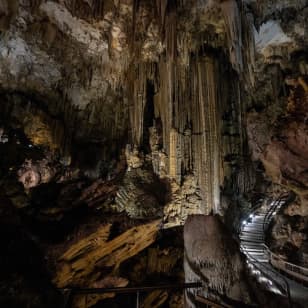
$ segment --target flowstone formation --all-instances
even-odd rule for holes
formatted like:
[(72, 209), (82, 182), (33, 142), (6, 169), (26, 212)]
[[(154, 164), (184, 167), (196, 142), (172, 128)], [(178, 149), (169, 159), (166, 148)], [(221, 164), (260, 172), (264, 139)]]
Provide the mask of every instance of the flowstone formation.
[[(36, 144), (47, 146), (59, 152), (65, 162), (83, 167), (86, 176), (99, 177), (103, 167), (111, 159), (118, 159), (127, 144), (139, 155), (151, 159), (154, 172), (161, 178), (181, 185), (185, 177), (194, 177), (203, 205), (197, 202), (193, 211), (197, 213), (221, 213), (220, 201), (221, 187), (228, 181), (234, 164), (243, 164), (243, 158), (247, 153), (243, 148), (242, 117), (243, 107), (240, 81), (235, 77), (237, 73), (247, 81), (247, 88), (252, 82), (251, 72), (254, 52), (253, 29), (247, 9), (233, 0), (223, 2), (181, 1), (174, 3), (166, 1), (151, 2), (147, 1), (78, 1), (24, 1), (13, 4), (3, 0), (1, 55), (1, 78), (2, 90), (5, 94), (2, 107), (8, 120), (17, 115), (20, 126), (24, 127), (26, 135)], [(91, 163), (83, 158), (90, 155), (95, 157)], [(178, 217), (178, 221), (185, 222), (185, 217)], [(232, 158), (232, 162), (226, 161), (226, 157)], [(76, 155), (76, 148), (82, 153)]]
[(217, 216), (191, 215), (187, 221), (184, 228), (184, 247), (185, 251), (184, 264), (185, 276), (188, 281), (195, 281), (199, 279), (206, 282), (201, 291), (190, 290), (186, 292), (185, 301), (186, 299), (186, 307), (194, 307), (197, 303), (194, 296), (197, 293), (207, 298), (209, 297), (223, 303), (225, 298), (233, 301), (225, 303), (234, 305), (238, 302), (247, 303), (251, 302), (247, 284), (244, 277), (244, 269), (240, 259), (240, 255), (237, 249), (235, 241), (229, 237), (223, 225)]
[[(55, 288), (109, 287), (181, 282), (190, 277), (206, 281), (211, 287), (203, 290), (204, 295), (219, 301), (253, 302), (248, 285), (240, 292), (243, 265), (236, 246), (227, 233), (236, 230), (243, 214), (261, 198), (266, 198), (274, 184), (277, 192), (293, 191), (295, 200), (278, 215), (272, 230), (272, 249), (302, 264), (307, 264), (307, 95), (308, 91), (307, 30), (307, 1), (237, 0), (57, 0), (0, 0), (0, 197), (4, 209), (13, 208), (9, 216), (0, 211), (0, 219), (17, 216), (32, 245), (39, 247), (44, 275), (49, 284), (45, 295), (33, 284), (27, 296), (25, 273), (18, 270), (0, 281), (0, 290), (5, 296), (5, 305), (15, 305), (14, 296), (23, 290), (20, 301), (24, 306), (41, 307), (51, 295), (57, 303), (65, 299)], [(88, 297), (81, 295), (73, 299), (72, 307), (112, 307), (135, 306), (135, 300), (109, 294)], [(141, 296), (141, 307), (182, 307), (184, 302), (181, 291), (157, 290)], [(182, 233), (185, 222), (184, 237), (187, 243), (201, 242), (203, 248), (191, 259), (188, 249), (184, 274)], [(202, 268), (201, 273), (191, 274), (187, 261), (197, 262)], [(199, 221), (201, 233), (190, 230), (191, 216)], [(199, 238), (200, 234), (206, 236), (214, 255)], [(212, 260), (226, 258), (220, 267)], [(29, 295), (38, 297), (36, 302), (28, 301)], [(9, 260), (12, 253), (9, 249), (4, 260)], [(9, 232), (10, 242), (17, 237)], [(12, 230), (9, 222), (3, 227)], [(26, 258), (25, 268), (32, 260)], [(6, 263), (1, 261), (0, 266), (6, 268)], [(11, 279), (22, 282), (11, 284)]]

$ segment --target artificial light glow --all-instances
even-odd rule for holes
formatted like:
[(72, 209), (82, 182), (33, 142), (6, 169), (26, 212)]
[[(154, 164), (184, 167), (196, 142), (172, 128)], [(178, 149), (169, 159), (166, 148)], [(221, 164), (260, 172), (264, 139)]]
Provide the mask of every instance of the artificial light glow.
[(253, 275), (254, 274), (259, 275), (262, 273), (258, 270), (252, 270)]
[(249, 218), (253, 218), (254, 216), (255, 215), (251, 214), (250, 213)]
[(247, 223), (247, 221), (245, 220), (241, 223), (244, 225), (248, 224)]
[(262, 276), (258, 278), (258, 280), (261, 284), (263, 282), (267, 282), (268, 280), (266, 277)]

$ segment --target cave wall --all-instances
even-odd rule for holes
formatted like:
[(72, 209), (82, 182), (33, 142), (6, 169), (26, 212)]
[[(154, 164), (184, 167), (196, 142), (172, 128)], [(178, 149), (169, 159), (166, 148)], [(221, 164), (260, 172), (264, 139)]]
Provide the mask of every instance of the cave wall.
[[(175, 182), (181, 186), (186, 177), (195, 177), (196, 189), (200, 197), (192, 212), (198, 213), (223, 212), (220, 202), (221, 188), (227, 180), (232, 182), (231, 175), (236, 169), (242, 176), (244, 150), (245, 138), (243, 130), (244, 95), (237, 74), (247, 81), (244, 87), (249, 88), (253, 82), (252, 72), (254, 51), (253, 28), (247, 8), (238, 5), (236, 1), (215, 2), (181, 1), (174, 3), (163, 1), (152, 3), (145, 1), (105, 1), (100, 4), (94, 1), (20, 1), (11, 15), (7, 2), (3, 1), (3, 21), (7, 25), (2, 29), (1, 64), (1, 89), (5, 96), (0, 108), (6, 111), (6, 119), (14, 114), (25, 127), (25, 118), (32, 123), (37, 123), (38, 128), (32, 127), (36, 136), (39, 129), (42, 133), (42, 139), (35, 142), (58, 150), (68, 164), (83, 164), (82, 158), (76, 156), (76, 151), (85, 151), (81, 156), (94, 156), (94, 161), (107, 163), (110, 159), (119, 158), (128, 143), (137, 156), (151, 153), (153, 170), (160, 178)], [(84, 168), (87, 175), (95, 177), (99, 176), (101, 163), (85, 164)], [(149, 130), (156, 130), (156, 138), (160, 139), (155, 148), (145, 151), (149, 146)], [(30, 103), (31, 107), (28, 115), (24, 110)], [(89, 147), (98, 147), (96, 151), (86, 151)], [(177, 221), (183, 221), (186, 217), (179, 217)], [(33, 132), (25, 131), (30, 137)]]
[[(220, 1), (192, 0), (167, 1), (125, 0), (61, 0), (57, 1), (25, 0), (18, 1), (0, 0), (0, 136), (3, 159), (0, 170), (4, 177), (2, 194), (30, 220), (40, 241), (51, 235), (63, 243), (62, 254), (52, 255), (53, 245), (48, 242), (47, 255), (59, 264), (52, 281), (64, 287), (72, 283), (83, 286), (91, 280), (92, 285), (124, 285), (129, 281), (143, 281), (123, 275), (119, 267), (137, 257), (132, 264), (138, 274), (138, 258), (146, 260), (145, 253), (166, 255), (167, 264), (177, 250), (154, 249), (159, 228), (166, 229), (184, 225), (188, 216), (196, 214), (219, 214), (229, 227), (238, 225), (242, 213), (249, 209), (260, 196), (278, 196), (280, 191), (292, 190), (296, 196), (295, 201), (284, 212), (273, 229), (279, 247), (291, 242), (301, 256), (306, 256), (307, 184), (307, 24), (307, 5), (305, 0)], [(108, 251), (103, 255), (96, 239), (101, 230), (110, 236), (103, 244), (117, 247), (119, 261), (112, 264), (113, 252)], [(106, 226), (116, 216), (123, 224), (115, 237)], [(140, 245), (129, 250), (125, 245), (132, 233)], [(87, 248), (95, 258), (84, 276)], [(78, 251), (76, 261), (64, 256), (74, 248)], [(159, 298), (167, 300), (165, 294), (152, 294), (147, 301)], [(92, 226), (91, 232), (81, 233), (88, 224)], [(283, 240), (277, 237), (281, 229), (285, 231)], [(110, 276), (103, 280), (105, 268)], [(18, 177), (24, 186), (16, 184)], [(92, 274), (98, 268), (99, 275)], [(94, 224), (91, 217), (99, 221)]]
[[(113, 159), (118, 160), (128, 146), (135, 156), (151, 157), (153, 171), (161, 178), (176, 183), (181, 187), (186, 177), (195, 177), (197, 199), (202, 200), (186, 212), (178, 202), (170, 203), (176, 223), (186, 220), (180, 212), (211, 213), (224, 213), (228, 206), (222, 197), (232, 190), (244, 197), (256, 184), (255, 166), (251, 161), (246, 139), (247, 111), (264, 109), (272, 110), (274, 118), (268, 120), (271, 124), (282, 111), (281, 103), (285, 98), (290, 85), (283, 85), (283, 78), (290, 70), (305, 82), (306, 67), (304, 54), (306, 43), (306, 29), (303, 23), (305, 16), (305, 1), (283, 1), (278, 3), (249, 1), (180, 1), (176, 2), (160, 1), (153, 3), (146, 1), (23, 1), (17, 2), (2, 1), (1, 80), (2, 101), (1, 108), (6, 118), (18, 118), (19, 125), (26, 127), (28, 122), (37, 124), (26, 132), (30, 137), (40, 129), (42, 136), (36, 138), (35, 142), (58, 150), (67, 164), (84, 165), (83, 170), (87, 176), (96, 177), (101, 176), (101, 167)], [(91, 164), (83, 157), (93, 157)]]

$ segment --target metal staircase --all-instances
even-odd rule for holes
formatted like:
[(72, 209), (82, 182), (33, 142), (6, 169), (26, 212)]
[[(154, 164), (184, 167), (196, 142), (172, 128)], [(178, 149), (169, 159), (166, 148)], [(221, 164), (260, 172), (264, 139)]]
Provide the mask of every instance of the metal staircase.
[[(263, 285), (266, 289), (279, 295), (287, 297), (289, 304), (291, 308), (294, 302), (302, 304), (304, 303), (308, 304), (308, 289), (285, 276), (281, 272), (285, 274), (284, 268), (288, 262), (281, 260), (277, 261), (278, 256), (271, 252), (265, 245), (265, 234), (272, 219), (278, 212), (285, 202), (287, 202), (288, 196), (280, 196), (277, 200), (271, 201), (268, 205), (253, 209), (242, 222), (239, 234), (241, 251), (245, 254), (247, 266), (251, 275), (255, 276), (258, 282)], [(299, 267), (293, 264), (296, 268), (297, 276), (299, 271), (307, 275), (306, 278), (308, 278), (308, 269)], [(303, 275), (300, 280), (305, 281), (305, 275)], [(287, 266), (288, 268), (292, 268), (291, 266)]]

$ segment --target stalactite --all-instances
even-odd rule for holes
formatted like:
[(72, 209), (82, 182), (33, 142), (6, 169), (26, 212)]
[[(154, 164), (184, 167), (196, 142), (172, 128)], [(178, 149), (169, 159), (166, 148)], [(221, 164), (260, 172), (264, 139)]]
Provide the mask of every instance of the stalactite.
[(168, 0), (156, 0), (156, 6), (158, 17), (160, 21), (161, 31), (162, 29), (162, 28), (165, 23), (165, 19), (167, 6), (168, 4)]
[(226, 28), (230, 60), (234, 69), (239, 73), (242, 72), (243, 68), (242, 44), (242, 26), (241, 17), (237, 3), (235, 0), (230, 0), (221, 2), (222, 13), (224, 17)]
[[(226, 58), (209, 53), (212, 40), (215, 48), (219, 47), (225, 37), (221, 34), (208, 35), (205, 31), (197, 34), (200, 42), (192, 46), (192, 39), (191, 34), (183, 32), (177, 33), (176, 15), (178, 9), (173, 6), (175, 2), (169, 3), (165, 0), (156, 0), (158, 22), (162, 31), (162, 39), (165, 43), (166, 53), (161, 55), (158, 64), (138, 62), (133, 65), (128, 69), (129, 99), (130, 105), (131, 143), (138, 148), (141, 144), (143, 131), (144, 112), (147, 96), (147, 83), (149, 79), (154, 86), (154, 117), (162, 122), (162, 145), (161, 153), (167, 156), (169, 177), (176, 180), (180, 184), (183, 179), (182, 175), (194, 174), (197, 180), (204, 206), (201, 213), (220, 212), (220, 188), (223, 184), (225, 176), (230, 174), (232, 168), (224, 162), (224, 157), (233, 157), (237, 160), (243, 155), (244, 151), (240, 146), (243, 142), (244, 137), (241, 133), (243, 104), (239, 85), (236, 79), (225, 81), (225, 74), (232, 76), (232, 70), (224, 67), (227, 62)], [(221, 10), (225, 20), (229, 50), (230, 62), (239, 75), (243, 76), (243, 68), (248, 63), (252, 63), (248, 71), (252, 76), (254, 54), (252, 28), (246, 29), (245, 25), (251, 24), (242, 7), (240, 10), (235, 0), (231, 0), (221, 3)], [(224, 134), (221, 120), (224, 112), (230, 109), (230, 118), (223, 122), (227, 127), (228, 132)], [(153, 164), (155, 172), (159, 174), (159, 156), (157, 151)], [(243, 54), (243, 46), (249, 47)], [(181, 52), (181, 57), (176, 57), (177, 52)], [(232, 104), (232, 109), (227, 105)], [(250, 79), (252, 85), (254, 80)]]
[(173, 91), (173, 74), (174, 68), (169, 61), (162, 58), (159, 64), (159, 78), (158, 85), (159, 91), (154, 98), (155, 116), (160, 117), (162, 121), (163, 133), (163, 138), (164, 150), (169, 154), (169, 143), (170, 133), (172, 126), (172, 113)]
[(247, 68), (246, 73), (249, 77), (246, 83), (249, 85), (254, 86), (255, 82), (254, 76), (255, 62), (255, 52), (254, 31), (253, 27), (254, 23), (254, 18), (252, 14), (247, 12), (246, 13), (244, 7), (241, 11), (241, 15), (243, 34), (243, 47), (244, 45), (243, 58), (244, 64)]
[(198, 178), (198, 182), (201, 190), (202, 197), (205, 202), (205, 212), (208, 213), (212, 211), (217, 212), (219, 209), (219, 186), (221, 183), (220, 169), (221, 171), (220, 142), (220, 137), (219, 116), (220, 118), (218, 95), (218, 69), (215, 59), (208, 57), (197, 60), (194, 64), (192, 78), (192, 99), (191, 103), (192, 107), (192, 152), (195, 172)]
[(168, 4), (168, 11), (165, 20), (165, 30), (164, 30), (166, 49), (168, 56), (171, 61), (174, 61), (176, 56), (177, 50), (177, 12), (176, 1), (169, 1)]
[[(132, 33), (129, 45), (132, 53), (133, 54), (135, 53), (136, 39), (136, 23), (138, 11), (139, 10), (140, 0), (133, 0), (132, 17)], [(139, 55), (139, 52), (138, 53)]]
[(169, 157), (169, 176), (181, 183), (181, 174), (195, 172), (206, 206), (203, 212), (218, 211), (219, 203), (219, 186), (222, 181), (221, 171), (220, 140), (220, 127), (218, 124), (220, 115), (218, 89), (218, 65), (216, 60), (210, 57), (194, 60), (194, 65), (189, 69), (184, 65), (175, 64), (171, 61), (165, 60), (161, 60), (159, 68), (159, 74), (160, 78), (158, 88), (159, 90), (154, 100), (156, 117), (160, 117), (162, 121), (163, 135), (163, 145), (166, 152)]
[(177, 51), (177, 1), (175, 0), (170, 1), (166, 0), (156, 0), (156, 8), (158, 20), (158, 23), (160, 27), (161, 37), (162, 42), (164, 42), (166, 47), (166, 52), (170, 60), (174, 61)]
[(132, 142), (135, 146), (140, 147), (143, 135), (143, 119), (147, 93), (147, 80), (154, 80), (155, 72), (157, 67), (152, 63), (138, 63), (132, 66), (129, 70), (128, 79), (128, 92), (130, 103), (130, 120), (132, 131)]

